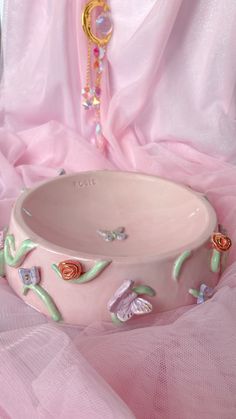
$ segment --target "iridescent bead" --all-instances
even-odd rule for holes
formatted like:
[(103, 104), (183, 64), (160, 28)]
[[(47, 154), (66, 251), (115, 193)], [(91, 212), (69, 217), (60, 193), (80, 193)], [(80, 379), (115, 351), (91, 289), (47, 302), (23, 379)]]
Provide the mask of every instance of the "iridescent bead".
[(91, 101), (91, 97), (92, 99), (94, 95), (94, 91), (90, 88), (88, 87), (84, 87), (86, 88), (83, 88), (81, 92), (84, 99), (86, 99), (86, 101)]
[(103, 69), (103, 65), (100, 61), (99, 69), (98, 67), (98, 72), (99, 74), (102, 73)]
[(113, 29), (112, 20), (111, 22), (110, 14), (108, 13), (102, 13), (97, 17), (96, 22), (96, 26), (100, 34), (104, 36), (110, 35)]
[(99, 59), (102, 60), (104, 58), (106, 50), (104, 48), (100, 47), (99, 50)]
[(83, 102), (82, 105), (83, 106), (85, 110), (87, 110), (91, 109), (91, 108), (93, 104), (90, 100), (87, 100)]
[(99, 108), (100, 106), (100, 100), (95, 97), (94, 96), (93, 101), (92, 103), (94, 108)]
[(90, 89), (90, 88), (86, 86), (86, 87), (81, 90), (82, 95), (87, 95)]
[(101, 124), (99, 123), (96, 124), (96, 130), (95, 128), (96, 134), (97, 135), (101, 134), (102, 130)]

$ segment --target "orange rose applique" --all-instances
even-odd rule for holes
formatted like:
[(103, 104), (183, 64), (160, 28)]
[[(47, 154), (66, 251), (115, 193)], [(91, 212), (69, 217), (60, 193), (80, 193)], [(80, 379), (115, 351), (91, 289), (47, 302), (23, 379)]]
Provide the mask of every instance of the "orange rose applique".
[(82, 273), (82, 266), (80, 262), (78, 261), (72, 260), (68, 260), (59, 263), (58, 267), (63, 279), (66, 280), (78, 279)]

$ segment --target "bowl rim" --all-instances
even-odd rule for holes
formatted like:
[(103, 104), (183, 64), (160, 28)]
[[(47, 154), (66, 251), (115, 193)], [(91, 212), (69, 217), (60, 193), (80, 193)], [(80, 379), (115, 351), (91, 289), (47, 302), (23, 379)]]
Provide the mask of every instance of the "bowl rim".
[[(10, 227), (12, 223), (21, 231), (22, 235), (34, 241), (40, 247), (52, 253), (67, 255), (75, 259), (87, 261), (102, 260), (112, 260), (113, 263), (134, 264), (140, 263), (155, 262), (162, 260), (173, 258), (175, 255), (178, 256), (183, 252), (187, 250), (195, 251), (205, 244), (209, 240), (211, 235), (217, 227), (217, 218), (215, 210), (203, 193), (194, 190), (190, 187), (162, 177), (145, 173), (132, 171), (102, 170), (92, 170), (90, 171), (83, 171), (67, 174), (43, 181), (37, 184), (32, 188), (26, 188), (16, 200), (11, 215)], [(89, 253), (64, 247), (49, 241), (36, 233), (28, 226), (23, 217), (22, 210), (24, 201), (32, 194), (34, 193), (46, 184), (50, 183), (50, 184), (58, 182), (62, 179), (75, 177), (79, 175), (84, 176), (91, 176), (98, 173), (109, 173), (123, 175), (134, 175), (156, 180), (158, 179), (162, 181), (173, 185), (188, 192), (196, 197), (203, 205), (208, 213), (208, 226), (201, 235), (189, 242), (189, 245), (183, 245), (171, 251), (159, 254), (147, 254), (135, 256), (111, 256), (99, 254)]]

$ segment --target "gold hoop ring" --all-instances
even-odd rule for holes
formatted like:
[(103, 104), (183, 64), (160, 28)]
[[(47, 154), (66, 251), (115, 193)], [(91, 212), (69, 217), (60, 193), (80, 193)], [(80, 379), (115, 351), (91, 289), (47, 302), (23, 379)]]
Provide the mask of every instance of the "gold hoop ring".
[(106, 12), (110, 10), (108, 5), (107, 4), (104, 0), (90, 0), (85, 7), (82, 13), (82, 26), (84, 31), (87, 36), (93, 43), (98, 45), (101, 46), (105, 45), (109, 42), (111, 37), (111, 33), (101, 39), (96, 36), (93, 32), (92, 30), (91, 19), (91, 13), (95, 8), (99, 7), (103, 8), (103, 11)]

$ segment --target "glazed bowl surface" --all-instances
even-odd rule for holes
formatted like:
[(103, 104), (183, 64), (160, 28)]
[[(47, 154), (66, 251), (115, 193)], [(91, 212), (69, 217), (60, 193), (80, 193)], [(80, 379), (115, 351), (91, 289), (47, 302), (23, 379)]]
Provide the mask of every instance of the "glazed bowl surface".
[[(184, 186), (153, 176), (127, 172), (97, 171), (64, 175), (39, 185), (32, 189), (24, 191), (17, 200), (13, 209), (4, 249), (5, 259), (5, 273), (10, 285), (27, 303), (55, 320), (62, 320), (69, 323), (85, 325), (97, 320), (110, 321), (123, 306), (129, 319), (134, 316), (151, 312), (158, 312), (193, 303), (195, 297), (188, 291), (193, 289), (198, 290), (203, 282), (213, 288), (218, 281), (219, 265), (213, 267), (211, 238), (217, 227), (217, 219), (214, 209), (203, 195)], [(138, 314), (137, 303), (143, 306)], [(141, 300), (147, 301), (146, 310)], [(114, 296), (116, 302), (112, 305), (112, 300)], [(119, 291), (123, 283), (125, 288)]]

